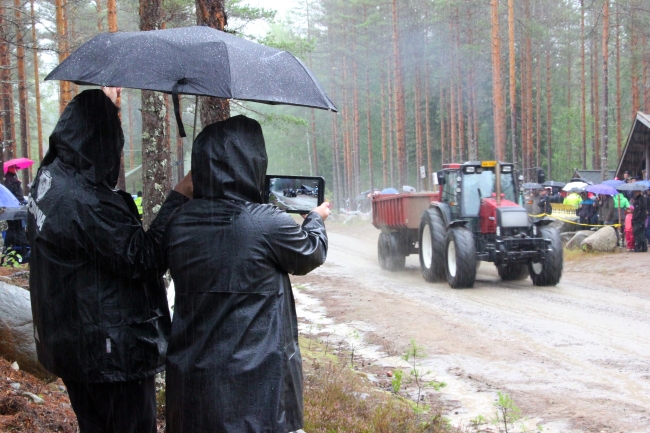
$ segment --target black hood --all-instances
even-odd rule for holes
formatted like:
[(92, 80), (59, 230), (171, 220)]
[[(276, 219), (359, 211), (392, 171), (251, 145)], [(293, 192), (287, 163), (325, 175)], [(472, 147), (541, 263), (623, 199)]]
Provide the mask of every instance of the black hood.
[(118, 109), (102, 90), (98, 89), (84, 91), (77, 95), (66, 107), (49, 139), (49, 150), (41, 165), (48, 165), (57, 157), (66, 164), (75, 168), (92, 183), (100, 183), (105, 179), (112, 188), (116, 185), (119, 171), (120, 156), (124, 145), (124, 138), (118, 113)]
[(220, 122), (213, 123), (204, 128), (194, 142), (192, 152), (192, 177), (194, 188), (194, 198), (223, 198), (241, 200), (256, 203), (262, 203), (261, 192), (263, 188), (268, 162), (262, 130), (260, 124), (255, 120), (239, 115)]

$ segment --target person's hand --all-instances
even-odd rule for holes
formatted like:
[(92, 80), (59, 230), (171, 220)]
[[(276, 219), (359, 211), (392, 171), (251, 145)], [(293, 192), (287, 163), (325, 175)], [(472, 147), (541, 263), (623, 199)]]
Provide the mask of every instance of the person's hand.
[(102, 89), (105, 94), (109, 97), (114, 104), (117, 104), (117, 98), (120, 96), (122, 88), (120, 87), (111, 87), (103, 86)]
[(329, 202), (323, 202), (321, 205), (311, 210), (313, 211), (310, 212), (315, 212), (319, 214), (323, 220), (324, 222), (330, 214), (331, 212)]
[(193, 197), (193, 185), (191, 173), (191, 169), (180, 182), (174, 187), (174, 191), (176, 191), (184, 195), (190, 199), (194, 198)]

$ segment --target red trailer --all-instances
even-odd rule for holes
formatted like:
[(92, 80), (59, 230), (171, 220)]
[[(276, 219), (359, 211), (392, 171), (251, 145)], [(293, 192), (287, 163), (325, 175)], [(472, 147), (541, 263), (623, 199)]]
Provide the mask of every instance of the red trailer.
[(438, 201), (441, 196), (438, 192), (421, 193), (381, 194), (373, 196), (372, 205), (373, 225), (381, 231), (378, 243), (378, 251), (380, 268), (395, 271), (404, 268), (406, 255), (418, 254), (418, 243), (420, 220), (424, 211), (428, 209), (433, 201)]

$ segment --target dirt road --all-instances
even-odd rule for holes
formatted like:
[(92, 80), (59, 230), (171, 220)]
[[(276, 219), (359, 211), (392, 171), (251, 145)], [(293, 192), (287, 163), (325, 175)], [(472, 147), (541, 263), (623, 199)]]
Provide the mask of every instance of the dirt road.
[(296, 291), (300, 311), (305, 320), (321, 317), (320, 328), (345, 325), (342, 335), (351, 330), (366, 342), (359, 347), (381, 350), (374, 352), (379, 364), (401, 366), (399, 358), (385, 353), (400, 355), (412, 337), (427, 353), (425, 365), (435, 379), (449, 384), (441, 390), (451, 420), (467, 424), (479, 414), (487, 418), (493, 416), (493, 403), (497, 390), (510, 394), (529, 421), (528, 425), (542, 424), (545, 432), (650, 432), (650, 258), (648, 254), (622, 253), (581, 257), (566, 261), (562, 280), (557, 287), (534, 287), (529, 279), (519, 282), (501, 282), (492, 264), (482, 263), (474, 289), (453, 290), (446, 283), (426, 284), (421, 275), (417, 256), (408, 256), (404, 272), (391, 273), (380, 269), (377, 262), (377, 230), (366, 222), (349, 225), (328, 222), (329, 250), (326, 264), (306, 277), (292, 277), (292, 283), (306, 287)]

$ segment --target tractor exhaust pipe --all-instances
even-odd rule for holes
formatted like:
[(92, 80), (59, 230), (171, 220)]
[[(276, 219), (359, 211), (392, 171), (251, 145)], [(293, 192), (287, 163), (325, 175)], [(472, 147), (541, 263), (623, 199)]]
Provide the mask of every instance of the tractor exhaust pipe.
[(500, 161), (497, 160), (497, 161), (495, 169), (496, 180), (495, 178), (496, 199), (496, 205), (500, 207), (501, 201), (501, 184), (500, 173), (501, 175)]

